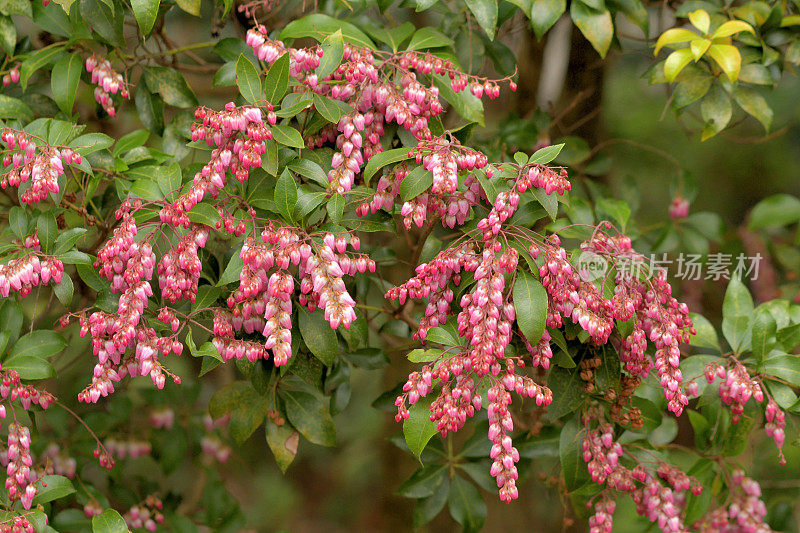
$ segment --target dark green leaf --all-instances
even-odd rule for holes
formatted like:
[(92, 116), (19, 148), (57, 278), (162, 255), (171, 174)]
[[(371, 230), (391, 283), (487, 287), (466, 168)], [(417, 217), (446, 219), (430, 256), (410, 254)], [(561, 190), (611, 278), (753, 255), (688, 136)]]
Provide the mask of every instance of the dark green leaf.
[(518, 327), (532, 345), (537, 344), (541, 338), (545, 328), (548, 305), (548, 295), (541, 282), (523, 270), (518, 270), (513, 289), (513, 299)]
[(258, 72), (252, 62), (242, 54), (238, 58), (236, 65), (236, 82), (240, 92), (247, 102), (252, 103), (260, 102), (263, 94), (261, 80)]
[(338, 344), (336, 333), (327, 322), (324, 317), (322, 311), (310, 313), (302, 307), (298, 312), (299, 316), (299, 326), (302, 339), (308, 347), (312, 354), (327, 366), (333, 365), (339, 353)]
[(409, 150), (405, 148), (396, 148), (376, 154), (368, 161), (363, 171), (363, 177), (366, 184), (369, 185), (370, 179), (377, 171), (387, 165), (408, 159), (409, 157)]
[(294, 214), (297, 202), (297, 185), (291, 173), (286, 168), (277, 179), (274, 194), (274, 199), (275, 205), (279, 213), (289, 222), (295, 222)]
[(321, 48), (323, 53), (318, 66), (315, 72), (320, 81), (334, 72), (340, 64), (342, 60), (344, 49), (344, 43), (341, 28), (335, 32), (327, 36), (322, 43)]
[(264, 83), (265, 95), (266, 101), (270, 103), (276, 107), (286, 93), (288, 87), (289, 71), (289, 62), (290, 58), (288, 53), (285, 53), (273, 63), (266, 76)]
[(431, 187), (433, 178), (431, 171), (427, 170), (420, 165), (406, 175), (400, 185), (400, 196), (404, 201), (408, 201), (420, 195)]
[(131, 0), (131, 4), (134, 15), (136, 19), (142, 35), (148, 35), (152, 29), (157, 18), (160, 1), (158, 0)]
[(76, 492), (76, 490), (69, 479), (60, 475), (46, 475), (36, 482), (40, 487), (38, 493), (34, 499), (34, 505), (42, 504), (65, 497)]
[(411, 452), (418, 460), (430, 440), (437, 432), (436, 423), (430, 420), (430, 407), (432, 398), (423, 398), (409, 408), (410, 413), (409, 417), (403, 423), (403, 432), (406, 444)]
[(325, 446), (334, 446), (336, 441), (335, 428), (327, 405), (317, 396), (305, 391), (299, 390), (285, 389), (280, 392), (286, 408), (287, 417), (294, 427), (308, 440), (313, 443)]
[(439, 31), (431, 27), (426, 26), (416, 31), (412, 37), (407, 47), (408, 50), (418, 50), (448, 46), (452, 46), (454, 41)]
[(498, 9), (497, 0), (465, 0), (466, 4), (474, 16), (477, 22), (487, 35), (491, 41), (494, 39), (498, 16)]
[(55, 65), (52, 71), (51, 82), (53, 97), (60, 109), (69, 115), (71, 114), (77, 92), (79, 82), (82, 68), (82, 60), (79, 54), (75, 53), (62, 57)]
[(477, 532), (482, 528), (486, 520), (487, 510), (485, 502), (477, 488), (462, 477), (457, 476), (452, 479), (448, 501), (448, 506), (450, 513), (454, 520), (463, 526), (465, 532)]

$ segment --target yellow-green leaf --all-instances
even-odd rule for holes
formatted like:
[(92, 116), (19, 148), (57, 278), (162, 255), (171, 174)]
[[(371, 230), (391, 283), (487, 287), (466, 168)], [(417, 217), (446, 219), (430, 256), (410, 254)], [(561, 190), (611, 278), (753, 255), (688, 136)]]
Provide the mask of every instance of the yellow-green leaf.
[(703, 9), (699, 9), (692, 12), (688, 15), (690, 21), (692, 25), (705, 35), (708, 31), (710, 26), (710, 18), (707, 12)]
[(670, 54), (665, 61), (664, 70), (665, 76), (668, 82), (673, 82), (678, 75), (688, 63), (692, 61), (693, 57), (692, 52), (689, 48), (685, 48), (674, 51)]
[(659, 51), (665, 46), (678, 43), (690, 41), (697, 38), (699, 36), (690, 30), (678, 28), (674, 28), (664, 32), (659, 38), (656, 43), (654, 51), (654, 55), (658, 55)]
[(741, 67), (741, 57), (737, 48), (733, 45), (717, 44), (712, 44), (708, 50), (708, 55), (710, 55), (725, 73), (731, 82), (735, 82), (738, 77)]
[(706, 52), (712, 43), (710, 39), (704, 38), (700, 38), (690, 41), (690, 48), (693, 57), (695, 61), (699, 60)]
[(723, 23), (712, 35), (712, 38), (716, 39), (730, 36), (740, 32), (745, 31), (755, 34), (755, 32), (751, 25), (743, 21), (738, 20), (734, 20)]

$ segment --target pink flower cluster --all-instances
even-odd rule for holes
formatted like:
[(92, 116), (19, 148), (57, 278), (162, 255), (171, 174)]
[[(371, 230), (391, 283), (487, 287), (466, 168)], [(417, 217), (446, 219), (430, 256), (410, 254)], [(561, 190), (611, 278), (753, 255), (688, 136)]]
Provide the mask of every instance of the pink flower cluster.
[(109, 454), (113, 455), (119, 459), (124, 459), (128, 458), (133, 459), (149, 455), (153, 451), (149, 441), (132, 439), (123, 440), (112, 438), (105, 441), (104, 445)]
[(170, 429), (173, 427), (175, 419), (175, 414), (174, 410), (168, 407), (161, 407), (150, 411), (149, 420), (151, 426), (157, 429)]
[(744, 410), (744, 406), (752, 396), (758, 402), (763, 402), (764, 394), (758, 381), (752, 378), (742, 364), (735, 360), (731, 360), (728, 368), (718, 364), (712, 363), (705, 367), (705, 376), (708, 383), (712, 383), (718, 378), (725, 380), (720, 384), (718, 392), (722, 402), (729, 406), (732, 414), (731, 420), (733, 424), (738, 423), (740, 416)]
[(30, 450), (31, 441), (29, 428), (14, 422), (9, 427), (7, 456), (8, 462), (6, 469), (7, 475), (5, 486), (11, 501), (20, 501), (25, 509), (30, 509), (34, 498), (38, 492), (35, 484), (37, 477), (32, 469), (33, 459)]
[(211, 435), (207, 435), (201, 438), (201, 449), (204, 454), (224, 464), (229, 459), (232, 449), (226, 445), (217, 437)]
[[(622, 446), (614, 440), (613, 428), (610, 424), (601, 422), (597, 429), (586, 428), (586, 436), (582, 445), (583, 457), (593, 480), (599, 484), (605, 483), (608, 488), (629, 494), (636, 505), (637, 512), (657, 524), (662, 531), (688, 533), (681, 515), (685, 502), (684, 492), (690, 489), (696, 495), (702, 491), (702, 486), (672, 466), (661, 464), (658, 469), (658, 475), (666, 480), (669, 486), (662, 484), (639, 463), (632, 469), (623, 466), (620, 460), (624, 453)], [(591, 531), (603, 532), (611, 530), (614, 506), (600, 505), (595, 507), (595, 514), (590, 521)], [(588, 423), (593, 414), (583, 420)]]
[[(50, 393), (46, 391), (37, 389), (30, 385), (21, 383), (21, 378), (18, 372), (12, 369), (2, 371), (2, 379), (0, 379), (0, 399), (12, 401), (18, 400), (24, 409), (28, 410), (33, 405), (39, 405), (42, 409), (46, 409), (55, 402), (56, 398)], [(5, 418), (6, 414), (6, 409), (4, 405), (0, 404), (0, 418)]]
[(769, 533), (773, 531), (764, 521), (767, 511), (765, 504), (761, 499), (761, 489), (758, 483), (753, 479), (746, 477), (743, 471), (737, 469), (730, 475), (729, 497), (725, 505), (713, 510), (700, 522), (699, 527), (702, 531), (712, 533), (730, 533), (735, 532), (758, 533)]
[(39, 145), (27, 133), (5, 128), (0, 135), (0, 140), (6, 145), (8, 152), (3, 157), (3, 166), (13, 168), (0, 178), (0, 186), (4, 189), (9, 186), (18, 187), (22, 184), (31, 181), (31, 185), (20, 196), (21, 201), (28, 203), (37, 203), (45, 199), (49, 193), (59, 193), (58, 178), (64, 174), (64, 165), (80, 164), (82, 160), (81, 156), (71, 148), (59, 148), (46, 144)]
[[(150, 283), (153, 274), (154, 254), (147, 242), (136, 242), (137, 226), (130, 212), (131, 204), (127, 199), (116, 213), (122, 220), (112, 236), (99, 250), (95, 268), (112, 282), (112, 291), (121, 291), (117, 313), (94, 312), (91, 316), (81, 318), (81, 336), (90, 333), (94, 353), (98, 358), (91, 385), (79, 394), (79, 401), (94, 402), (114, 391), (113, 384), (127, 375), (136, 376), (149, 375), (157, 388), (163, 388), (166, 380), (164, 369), (158, 360), (159, 354), (167, 355), (172, 352), (180, 356), (184, 346), (175, 338), (159, 337), (154, 330), (142, 324), (142, 316), (153, 293)], [(209, 231), (203, 226), (195, 228), (179, 240), (178, 244), (166, 254), (158, 265), (159, 281), (164, 297), (173, 299), (188, 298), (194, 301), (197, 289), (197, 278), (200, 268), (196, 247), (204, 245)], [(125, 357), (126, 351), (133, 346), (135, 354)], [(141, 204), (138, 199), (132, 206), (137, 209)], [(173, 376), (174, 381), (179, 382), (179, 378)]]
[(767, 435), (773, 439), (779, 452), (780, 465), (786, 465), (786, 460), (782, 451), (782, 447), (785, 440), (785, 433), (784, 429), (786, 425), (785, 418), (785, 414), (778, 406), (774, 399), (770, 398), (765, 411), (765, 415), (767, 422), (765, 425), (765, 431)]
[[(515, 360), (505, 358), (505, 351), (511, 339), (511, 325), (516, 317), (514, 306), (504, 295), (506, 273), (512, 273), (517, 269), (518, 253), (512, 247), (503, 252), (500, 241), (486, 242), (483, 252), (478, 256), (474, 251), (474, 244), (466, 243), (443, 251), (430, 262), (417, 267), (417, 276), (386, 293), (387, 298), (405, 302), (408, 297), (429, 299), (426, 315), (416, 335), (422, 339), (426, 338), (429, 329), (445, 322), (453, 295), (448, 286), (451, 280), (458, 283), (461, 270), (474, 271), (475, 287), (461, 298), (460, 305), (462, 309), (457, 318), (459, 336), (468, 342), (468, 347), (460, 346), (461, 351), (440, 361), (438, 366), (425, 365), (421, 372), (413, 372), (404, 386), (404, 393), (395, 400), (398, 421), (411, 416), (406, 402), (412, 405), (432, 391), (432, 379), (438, 379), (441, 384), (441, 392), (431, 405), (431, 420), (438, 421), (437, 429), (444, 435), (459, 430), (468, 418), (483, 406), (483, 399), (475, 390), (475, 380), (489, 375), (493, 384), (487, 393), (487, 412), (490, 424), (488, 436), (492, 444), (490, 456), (494, 461), (490, 472), (496, 479), (501, 500), (508, 502), (518, 497), (516, 463), (520, 457), (508, 433), (514, 429), (509, 409), (512, 391), (523, 397), (533, 398), (538, 406), (552, 403), (552, 391), (528, 378), (517, 374)], [(520, 359), (519, 366), (525, 366)]]
[(179, 300), (185, 299), (194, 302), (197, 295), (199, 278), (202, 267), (198, 254), (198, 249), (204, 247), (208, 239), (211, 230), (206, 226), (194, 224), (188, 233), (180, 238), (177, 244), (164, 254), (157, 266), (159, 277), (159, 284), (163, 297), (173, 303)]
[(94, 91), (95, 100), (100, 104), (109, 116), (114, 117), (116, 112), (113, 100), (111, 95), (118, 94), (123, 98), (129, 98), (129, 93), (128, 88), (121, 74), (114, 70), (109, 61), (105, 57), (93, 55), (86, 59), (85, 65), (87, 72), (91, 73), (91, 79), (92, 83), (97, 85)]
[(159, 498), (153, 495), (149, 495), (145, 500), (130, 508), (123, 516), (124, 520), (130, 529), (143, 528), (150, 532), (154, 532), (158, 529), (158, 525), (164, 522), (164, 515), (162, 514), (163, 504)]
[(672, 201), (669, 207), (669, 216), (674, 220), (678, 220), (686, 218), (688, 215), (690, 206), (689, 201), (684, 198), (678, 194)]
[[(240, 253), (244, 265), (240, 274), (240, 284), (227, 300), (230, 311), (217, 310), (214, 316), (213, 343), (225, 360), (247, 357), (251, 361), (269, 356), (267, 350), (271, 350), (277, 367), (286, 364), (291, 356), (291, 330), (292, 296), (295, 286), (294, 278), (287, 270), (293, 265), (297, 266), (300, 283), (299, 303), (311, 312), (322, 307), (326, 319), (334, 330), (341, 325), (348, 329), (355, 318), (355, 302), (349, 294), (342, 276), (376, 270), (374, 261), (364, 254), (345, 254), (348, 245), (356, 251), (361, 247), (359, 238), (326, 233), (318, 237), (306, 235), (294, 228), (270, 225), (263, 230), (261, 236), (263, 244), (250, 237), (246, 238)], [(265, 343), (235, 339), (235, 333), (242, 330), (246, 333), (261, 332), (266, 339)]]
[[(363, 142), (361, 133), (365, 128), (367, 116), (354, 112), (347, 115), (343, 115), (339, 121), (338, 128), (341, 133), (337, 138), (337, 148), (341, 151), (335, 152), (332, 161), (332, 167), (327, 176), (333, 192), (343, 194), (352, 188), (355, 177), (364, 161), (361, 150)], [(368, 115), (371, 123), (372, 114)]]
[(23, 297), (27, 296), (33, 288), (51, 281), (55, 284), (60, 283), (63, 275), (64, 266), (60, 260), (53, 258), (45, 258), (40, 260), (39, 256), (34, 252), (11, 260), (7, 263), (0, 266), (0, 295), (7, 297), (13, 292), (17, 292)]
[(266, 140), (272, 139), (272, 132), (267, 124), (276, 124), (277, 118), (269, 104), (266, 123), (261, 109), (254, 107), (238, 107), (230, 101), (221, 112), (203, 107), (195, 109), (195, 118), (203, 122), (192, 123), (192, 141), (204, 140), (209, 147), (213, 147), (209, 162), (194, 176), (191, 186), (172, 204), (165, 204), (160, 213), (160, 218), (162, 222), (188, 228), (191, 224), (186, 213), (209, 194), (216, 199), (220, 190), (225, 186), (227, 171), (231, 172), (240, 183), (248, 180), (250, 169), (262, 166), (261, 156), (266, 150)]
[(2, 81), (3, 86), (6, 87), (10, 86), (13, 83), (19, 82), (20, 76), (20, 71), (18, 65), (14, 65), (9, 71), (8, 73), (3, 76)]

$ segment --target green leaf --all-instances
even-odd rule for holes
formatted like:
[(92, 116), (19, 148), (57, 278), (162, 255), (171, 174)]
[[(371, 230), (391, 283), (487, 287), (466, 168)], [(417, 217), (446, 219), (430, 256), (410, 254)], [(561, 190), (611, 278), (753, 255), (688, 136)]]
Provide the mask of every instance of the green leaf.
[(298, 310), (299, 318), (299, 326), (301, 337), (304, 342), (314, 356), (327, 366), (333, 366), (339, 353), (338, 342), (336, 333), (325, 319), (322, 312), (318, 312), (310, 313), (302, 307)]
[(603, 59), (610, 48), (614, 32), (614, 28), (611, 15), (608, 10), (598, 11), (588, 6), (581, 0), (574, 0), (571, 4), (570, 12), (572, 20), (591, 44)]
[(374, 43), (370, 40), (368, 36), (351, 23), (336, 19), (327, 15), (315, 13), (289, 23), (280, 33), (280, 39), (290, 38), (311, 37), (315, 39), (319, 42), (323, 42), (327, 36), (340, 30), (345, 41), (356, 45), (375, 49)]
[(188, 214), (189, 219), (194, 223), (203, 224), (212, 228), (215, 228), (217, 223), (220, 219), (220, 213), (213, 207), (206, 203), (199, 203), (192, 207)]
[(294, 214), (297, 202), (297, 185), (288, 169), (285, 169), (278, 178), (275, 186), (274, 195), (274, 199), (275, 205), (279, 213), (289, 222), (295, 222)]
[(176, 70), (169, 67), (146, 67), (144, 73), (143, 77), (148, 87), (151, 92), (160, 94), (166, 103), (175, 107), (186, 108), (198, 106), (198, 102), (194, 93), (187, 83), (183, 76)]
[(271, 129), (273, 133), (273, 138), (277, 143), (294, 148), (304, 148), (305, 144), (301, 135), (297, 130), (290, 126), (282, 125), (272, 125)]
[(22, 379), (29, 380), (35, 380), (46, 379), (55, 376), (55, 370), (49, 362), (39, 357), (31, 355), (24, 355), (16, 357), (11, 357), (3, 363), (3, 368), (7, 370), (13, 370), (17, 371)]
[(607, 0), (607, 5), (614, 11), (623, 13), (628, 19), (639, 27), (645, 36), (649, 36), (649, 14), (647, 10), (644, 6), (641, 0)]
[(547, 385), (551, 390), (553, 394), (553, 401), (548, 407), (547, 414), (547, 418), (554, 421), (569, 413), (573, 412), (581, 406), (586, 398), (580, 378), (578, 368), (568, 369), (557, 366), (551, 368), (548, 376)]
[(441, 485), (435, 491), (432, 495), (418, 500), (414, 507), (412, 520), (414, 529), (418, 529), (435, 518), (442, 510), (449, 497), (450, 489), (450, 485), (449, 478), (445, 477)]
[(215, 286), (207, 285), (201, 285), (198, 289), (197, 297), (191, 306), (191, 311), (195, 312), (200, 309), (204, 309), (213, 306), (217, 301), (221, 293), (221, 289)]
[(19, 338), (15, 344), (8, 358), (3, 364), (4, 367), (16, 358), (31, 356), (43, 359), (54, 355), (60, 352), (66, 347), (67, 343), (65, 339), (61, 334), (51, 330), (35, 330)]
[(72, 111), (76, 95), (82, 67), (82, 62), (81, 58), (76, 52), (67, 56), (62, 57), (55, 65), (52, 71), (51, 82), (53, 97), (60, 109), (69, 115)]
[(427, 190), (432, 186), (432, 173), (421, 166), (420, 165), (406, 175), (400, 185), (400, 196), (404, 201), (408, 201), (418, 196)]
[(433, 83), (439, 90), (440, 97), (453, 106), (454, 110), (464, 119), (469, 122), (476, 122), (482, 126), (485, 125), (483, 104), (480, 99), (476, 97), (466, 90), (455, 93), (452, 88), (449, 80), (441, 75), (437, 74), (432, 76)]
[(328, 201), (326, 207), (329, 217), (334, 224), (339, 224), (341, 221), (345, 204), (344, 198), (341, 194), (335, 193)]
[(800, 221), (800, 199), (787, 194), (777, 194), (766, 198), (760, 201), (753, 209), (750, 215), (749, 224), (749, 229), (760, 229), (770, 227), (775, 227), (786, 226)]
[(216, 286), (220, 287), (239, 280), (242, 269), (244, 264), (239, 251), (238, 251), (233, 254), (224, 271), (221, 275), (216, 285)]
[(513, 301), (516, 312), (516, 318), (518, 327), (532, 345), (537, 344), (542, 337), (545, 327), (548, 305), (548, 295), (541, 282), (523, 270), (518, 270), (513, 289)]
[(748, 290), (738, 278), (732, 278), (729, 284), (723, 302), (723, 315), (722, 328), (724, 336), (736, 353), (743, 351), (750, 342), (750, 319), (754, 308), (752, 298)]
[(559, 441), (559, 456), (561, 463), (561, 470), (565, 482), (565, 486), (568, 491), (574, 491), (582, 485), (588, 477), (586, 473), (587, 468), (585, 463), (582, 458), (582, 444), (585, 437), (583, 428), (580, 423), (580, 417), (576, 415), (569, 420), (561, 430)]
[(294, 172), (302, 176), (315, 182), (321, 186), (327, 188), (330, 184), (324, 171), (316, 162), (305, 159), (297, 159), (288, 164), (288, 168)]
[(24, 239), (28, 234), (28, 220), (27, 215), (24, 209), (18, 206), (12, 206), (9, 212), (9, 225), (15, 235), (21, 239)]
[(689, 313), (697, 333), (690, 338), (690, 345), (695, 347), (708, 348), (718, 350), (720, 349), (718, 337), (715, 329), (711, 323), (703, 316), (695, 313)]
[(158, 168), (157, 173), (156, 180), (162, 193), (167, 200), (172, 201), (177, 197), (181, 187), (182, 179), (182, 173), (180, 165), (178, 163), (174, 163), (167, 166), (162, 166)]
[(24, 15), (30, 18), (32, 17), (31, 2), (24, 0), (2, 0), (0, 3), (0, 13), (7, 16), (14, 15)]
[(715, 135), (724, 129), (730, 121), (732, 114), (732, 106), (730, 98), (726, 92), (717, 84), (707, 95), (702, 101), (701, 106), (702, 117), (705, 123), (701, 139), (703, 141)]
[(373, 38), (390, 46), (393, 52), (397, 52), (402, 44), (414, 34), (416, 28), (411, 22), (405, 22), (402, 24), (393, 28), (383, 27), (364, 26), (365, 31)]
[(92, 529), (93, 533), (127, 533), (128, 531), (127, 525), (121, 515), (113, 509), (106, 509), (104, 512), (92, 518)]
[(448, 502), (448, 507), (451, 515), (454, 520), (463, 526), (464, 532), (477, 532), (482, 528), (486, 520), (487, 513), (487, 509), (485, 501), (476, 487), (460, 476), (456, 476), (452, 478)]
[(19, 119), (25, 121), (29, 121), (33, 117), (33, 113), (29, 106), (20, 100), (15, 98), (4, 95), (0, 95), (0, 119)]
[(276, 107), (286, 93), (288, 87), (290, 55), (285, 53), (275, 61), (269, 70), (265, 78), (264, 82), (265, 100)]
[(84, 156), (107, 148), (114, 144), (114, 139), (103, 133), (90, 133), (80, 136), (70, 142), (69, 146), (75, 148), (77, 152)]
[(4, 15), (0, 17), (0, 45), (8, 57), (13, 55), (17, 40), (17, 33), (16, 28), (11, 18)]
[(238, 58), (236, 65), (236, 82), (240, 92), (247, 102), (252, 103), (256, 103), (262, 99), (262, 86), (259, 74), (252, 62), (242, 54)]
[(796, 387), (800, 385), (800, 357), (793, 355), (779, 355), (765, 359), (762, 371), (767, 374), (784, 380)]
[(497, 0), (465, 0), (466, 4), (480, 26), (488, 36), (490, 40), (494, 39), (498, 16), (498, 4)]
[(39, 243), (41, 244), (43, 252), (49, 253), (58, 235), (58, 226), (55, 215), (51, 212), (41, 214), (36, 222), (36, 227), (39, 237)]
[(177, 5), (184, 11), (190, 14), (195, 16), (200, 17), (201, 0), (176, 0)]
[(369, 185), (370, 179), (377, 171), (387, 165), (408, 159), (409, 159), (409, 150), (405, 148), (395, 148), (376, 154), (369, 160), (364, 168), (362, 175), (366, 184)]
[(408, 50), (421, 50), (431, 48), (448, 47), (453, 45), (453, 40), (434, 28), (426, 26), (416, 31), (412, 37), (407, 47)]
[(613, 220), (619, 224), (620, 230), (625, 231), (627, 223), (631, 213), (631, 209), (625, 201), (608, 198), (601, 198), (597, 203), (596, 207), (598, 212), (598, 217), (601, 217), (600, 212), (610, 216)]
[(777, 329), (776, 321), (772, 315), (768, 310), (762, 308), (755, 311), (752, 323), (752, 349), (753, 355), (759, 365), (768, 355), (774, 346), (776, 341), (775, 337)]
[(560, 144), (550, 145), (537, 150), (529, 159), (528, 162), (531, 163), (546, 165), (555, 159), (559, 154), (565, 145), (564, 142)]
[(80, 12), (83, 19), (87, 21), (91, 21), (91, 29), (99, 35), (102, 39), (111, 44), (120, 46), (124, 45), (123, 27), (124, 21), (124, 17), (122, 9), (114, 10), (114, 3), (101, 0), (80, 0)]
[(145, 83), (137, 87), (135, 98), (135, 105), (140, 119), (143, 125), (150, 131), (159, 135), (162, 135), (164, 131), (163, 100), (159, 97), (155, 97), (148, 89)]
[(325, 446), (334, 446), (336, 441), (335, 426), (331, 417), (328, 406), (317, 396), (302, 390), (282, 389), (281, 394), (286, 410), (287, 417), (293, 426), (308, 440), (313, 443)]
[(59, 475), (46, 475), (36, 482), (41, 487), (34, 499), (34, 505), (42, 504), (65, 497), (76, 492), (72, 483), (67, 477)]
[(344, 43), (341, 28), (335, 32), (327, 36), (322, 43), (321, 48), (323, 53), (318, 66), (315, 72), (319, 80), (322, 80), (334, 72), (340, 64), (342, 60), (344, 49)]
[(436, 424), (430, 420), (430, 406), (433, 398), (423, 398), (409, 408), (410, 413), (409, 417), (403, 423), (403, 432), (406, 443), (411, 453), (418, 459), (419, 459), (428, 442), (437, 433)]
[(142, 35), (147, 36), (151, 31), (157, 18), (159, 8), (160, 0), (131, 0), (131, 4), (134, 15), (136, 19)]
[(150, 131), (143, 129), (139, 129), (122, 136), (115, 144), (112, 154), (116, 157), (144, 144), (150, 136)]
[(313, 102), (316, 109), (327, 121), (335, 124), (338, 123), (342, 115), (352, 112), (353, 109), (345, 103), (338, 100), (334, 100), (330, 98), (314, 93), (313, 96)]
[(74, 292), (74, 288), (73, 283), (70, 277), (66, 275), (63, 275), (61, 281), (54, 285), (53, 289), (56, 296), (64, 307), (68, 307), (72, 300)]
[(800, 343), (800, 324), (796, 324), (781, 328), (777, 332), (777, 342), (787, 351), (794, 350)]
[(534, 0), (530, 12), (530, 19), (537, 39), (541, 39), (544, 34), (556, 23), (566, 10), (566, 0)]
[(20, 67), (20, 84), (24, 91), (27, 87), (30, 77), (39, 69), (54, 62), (63, 52), (63, 46), (57, 46), (49, 48), (44, 48), (37, 50), (29, 55), (22, 63)]
[(446, 466), (441, 464), (434, 464), (420, 467), (407, 479), (397, 488), (397, 493), (406, 498), (423, 498), (432, 495), (442, 484), (447, 475)]
[(88, 231), (84, 228), (72, 228), (60, 233), (56, 239), (54, 245), (53, 254), (58, 256), (72, 249), (80, 238)]
[(279, 467), (284, 474), (296, 456), (299, 442), (299, 433), (288, 424), (278, 426), (270, 420), (266, 421), (266, 439)]

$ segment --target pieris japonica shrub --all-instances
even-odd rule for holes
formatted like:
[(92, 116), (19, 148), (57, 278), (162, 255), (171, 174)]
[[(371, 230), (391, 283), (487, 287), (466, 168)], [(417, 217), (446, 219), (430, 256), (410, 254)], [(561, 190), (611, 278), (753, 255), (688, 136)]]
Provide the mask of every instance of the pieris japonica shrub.
[[(278, 523), (250, 522), (222, 478), (237, 471), (245, 479), (251, 467), (230, 457), (261, 427), (258, 458), (287, 471), (306, 445), (337, 446), (337, 423), (349, 419), (357, 372), (380, 384), (405, 375), (372, 403), (393, 428), (390, 440), (418, 466), (382, 483), (416, 503), (401, 520), (408, 528), (424, 526), (444, 509), (468, 531), (479, 530), (487, 520), (486, 499), (526, 506), (525, 491), (538, 484), (560, 497), (564, 524), (611, 532), (623, 506), (621, 530), (766, 531), (795, 524), (771, 511), (795, 491), (766, 494), (744, 451), (758, 450), (759, 463), (800, 461), (792, 443), (800, 382), (800, 310), (795, 263), (800, 200), (784, 193), (763, 200), (738, 232), (727, 232), (719, 216), (692, 210), (693, 188), (683, 182), (664, 203), (657, 229), (639, 227), (630, 206), (593, 181), (588, 143), (576, 137), (550, 138), (545, 112), (519, 129), (500, 111), (524, 75), (498, 29), (520, 23), (541, 38), (563, 14), (566, 2), (493, 0), (376, 2), (221, 2), (138, 0), (0, 0), (0, 43), (3, 49), (0, 135), (2, 224), (0, 240), (0, 461), (7, 471), (0, 503), (1, 531), (226, 531), (278, 529)], [(675, 50), (651, 70), (650, 81), (675, 83), (671, 97), (678, 109), (700, 100), (703, 140), (719, 133), (731, 122), (733, 101), (768, 127), (773, 113), (751, 85), (770, 84), (799, 59), (796, 6), (783, 4), (688, 2), (675, 10), (678, 22), (654, 43)], [(572, 1), (568, 16), (602, 57), (616, 41), (613, 15), (625, 15), (650, 38), (648, 9), (641, 3)], [(725, 288), (721, 314), (696, 314), (703, 290), (667, 266), (696, 251), (702, 278)], [(687, 16), (694, 30), (678, 27)]]

